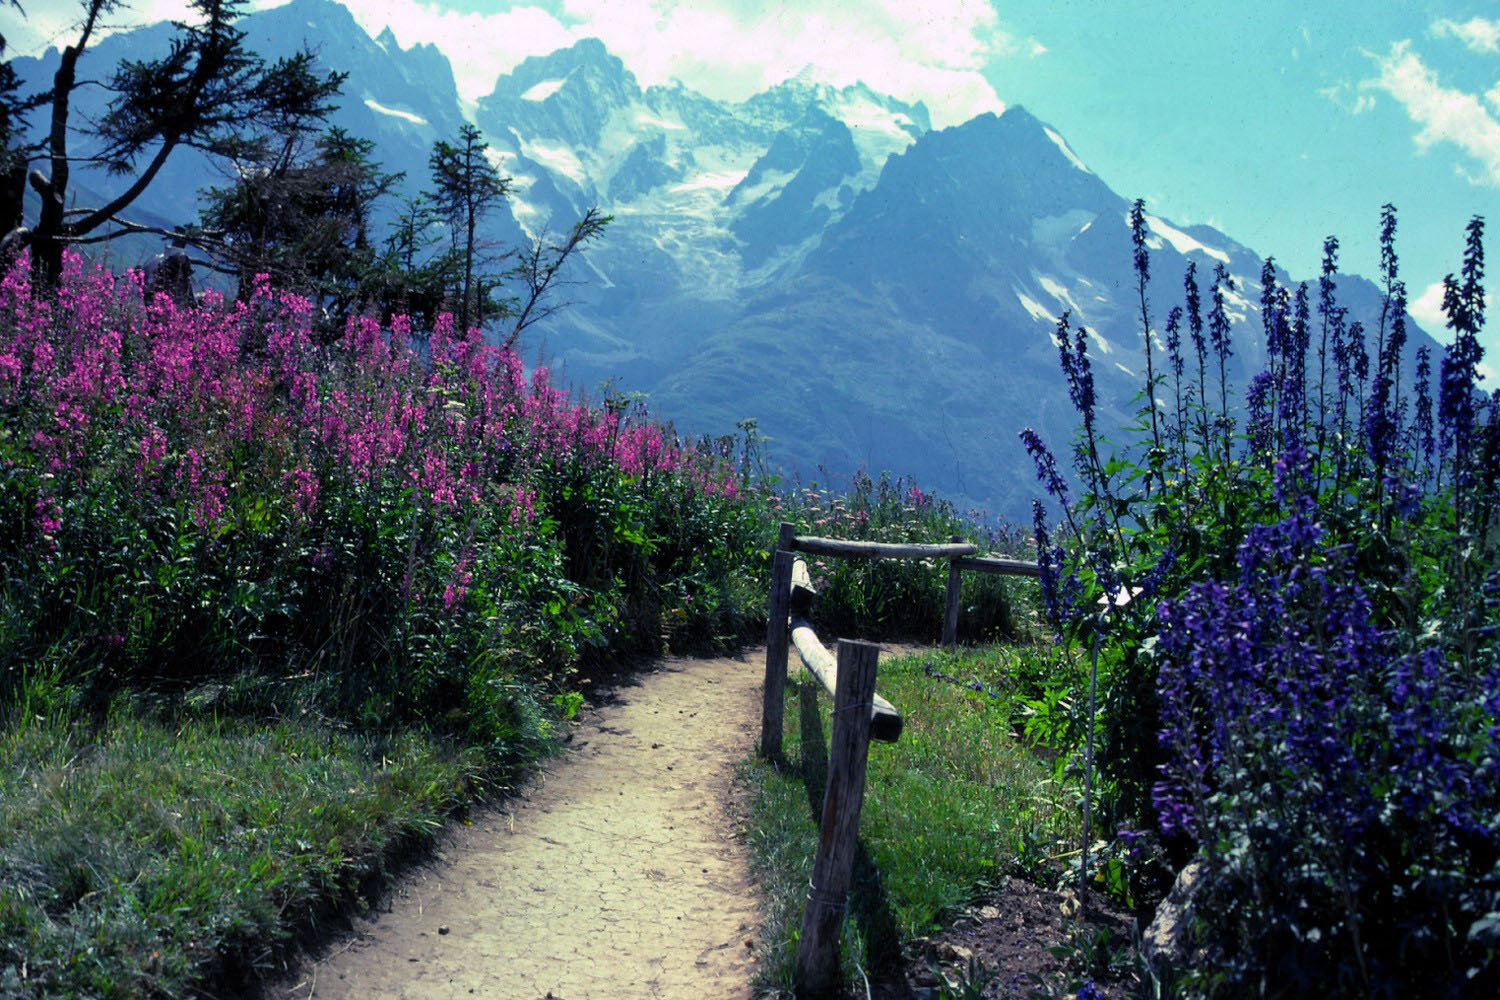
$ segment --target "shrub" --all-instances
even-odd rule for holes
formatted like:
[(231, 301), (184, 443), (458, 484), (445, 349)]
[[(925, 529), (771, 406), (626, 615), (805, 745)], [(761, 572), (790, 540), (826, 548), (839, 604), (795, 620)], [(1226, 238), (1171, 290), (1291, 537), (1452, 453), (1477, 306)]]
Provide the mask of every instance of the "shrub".
[(138, 273), (118, 277), (70, 255), (55, 298), (34, 293), (22, 259), (0, 283), (0, 630), (0, 705), (12, 699), (25, 666), (46, 653), (69, 662), (69, 682), (98, 707), (123, 688), (143, 688), (275, 713), (299, 703), (363, 728), (423, 721), (507, 753), (539, 735), (522, 705), (534, 689), (562, 687), (579, 664), (600, 652), (723, 643), (748, 630), (758, 611), (742, 581), (762, 572), (764, 523), (729, 462), (680, 438), (636, 407), (574, 403), (539, 370), (526, 374), (518, 358), (441, 318), (429, 338), (417, 339), (400, 316), (387, 328), (358, 316), (331, 346), (314, 341), (310, 303), (259, 283), (248, 301), (227, 303), (210, 294), (200, 306), (180, 308), (163, 296), (143, 302)]
[[(948, 501), (922, 489), (916, 482), (882, 473), (877, 482), (862, 470), (853, 475), (843, 493), (811, 483), (805, 487), (795, 484), (773, 503), (773, 512), (793, 525), (799, 534), (853, 540), (932, 543), (959, 537), (979, 545), (981, 553), (1016, 553), (1029, 545), (1025, 536), (977, 511), (962, 513)], [(935, 641), (941, 637), (945, 611), (948, 568), (946, 560), (897, 560), (813, 559), (809, 568), (819, 592), (815, 613), (820, 627), (837, 636), (901, 637)], [(961, 640), (992, 641), (1028, 638), (1036, 632), (1029, 595), (1034, 584), (1014, 578), (970, 573), (963, 575), (959, 624)]]
[[(1056, 333), (1065, 380), (1083, 421), (1074, 451), (1078, 500), (1045, 444), (1028, 430), (1022, 435), (1043, 482), (1063, 507), (1063, 525), (1054, 529), (1039, 503), (1035, 529), (1048, 613), (1065, 638), (1105, 640), (1104, 770), (1107, 804), (1121, 823), (1160, 831), (1176, 861), (1194, 853), (1208, 862), (1193, 939), (1206, 961), (1194, 973), (1200, 992), (1302, 992), (1316, 985), (1344, 995), (1493, 991), (1497, 972), (1500, 768), (1500, 666), (1494, 650), (1500, 402), (1477, 387), (1484, 308), (1482, 220), (1470, 222), (1460, 273), (1444, 282), (1452, 340), (1439, 364), (1436, 392), (1430, 352), (1407, 345), (1406, 300), (1394, 246), (1395, 212), (1381, 213), (1381, 310), (1366, 327), (1337, 302), (1337, 240), (1328, 239), (1318, 289), (1283, 287), (1270, 259), (1260, 273), (1262, 337), (1268, 364), (1249, 384), (1244, 413), (1233, 412), (1223, 374), (1232, 348), (1223, 303), (1230, 276), (1215, 272), (1206, 322), (1194, 266), (1165, 324), (1166, 365), (1143, 386), (1137, 446), (1108, 456), (1093, 418), (1094, 397), (1086, 335), (1063, 316)], [(1139, 201), (1132, 215), (1143, 322), (1150, 351), (1144, 211)], [(1101, 615), (1099, 599), (1132, 595), (1126, 607)], [(1152, 403), (1160, 395), (1176, 402), (1161, 414)]]

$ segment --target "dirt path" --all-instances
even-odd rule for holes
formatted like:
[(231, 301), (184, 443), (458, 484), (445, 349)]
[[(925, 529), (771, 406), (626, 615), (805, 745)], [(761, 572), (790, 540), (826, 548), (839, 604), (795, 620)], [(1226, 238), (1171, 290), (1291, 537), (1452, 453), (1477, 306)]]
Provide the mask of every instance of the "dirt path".
[(495, 998), (499, 1000), (681, 998), (748, 998), (757, 912), (743, 849), (727, 810), (734, 766), (751, 749), (758, 726), (762, 658), (752, 653), (738, 659), (668, 660), (636, 685), (617, 689), (615, 703), (584, 713), (568, 752), (548, 766), (522, 795), (480, 815), (446, 842), (435, 861), (407, 879), (383, 912), (357, 926), (351, 939), (305, 970), (288, 996), (299, 998)]

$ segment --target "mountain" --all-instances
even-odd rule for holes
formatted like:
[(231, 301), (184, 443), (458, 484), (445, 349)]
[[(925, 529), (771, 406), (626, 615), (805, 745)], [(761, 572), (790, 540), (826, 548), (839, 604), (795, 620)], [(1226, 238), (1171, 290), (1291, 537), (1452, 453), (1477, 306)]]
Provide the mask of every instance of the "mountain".
[[(388, 29), (373, 39), (334, 0), (295, 0), (242, 20), (251, 46), (269, 60), (311, 46), (325, 67), (349, 73), (333, 123), (373, 140), (385, 170), (403, 172), (405, 194), (426, 186), (430, 146), (471, 119), (490, 141), (492, 161), (512, 180), (512, 197), (482, 235), (500, 247), (565, 228), (592, 205), (614, 216), (605, 236), (573, 264), (568, 307), (534, 329), (528, 351), (585, 389), (605, 381), (650, 395), (657, 410), (691, 433), (725, 434), (744, 418), (756, 418), (775, 458), (811, 478), (845, 474), (862, 465), (909, 475), (959, 501), (1023, 518), (1036, 484), (1015, 434), (1029, 424), (1064, 451), (1075, 427), (1050, 335), (1063, 309), (1089, 328), (1103, 422), (1115, 435), (1132, 420), (1145, 367), (1128, 223), (1129, 204), (1074, 154), (1059, 131), (1018, 106), (935, 131), (923, 104), (902, 102), (859, 84), (838, 89), (800, 75), (741, 102), (715, 101), (680, 84), (646, 87), (595, 38), (521, 62), (472, 107), (460, 101), (447, 59), (432, 46), (401, 47)], [(1181, 298), (1182, 271), (1195, 260), (1205, 298), (1214, 266), (1222, 263), (1237, 280), (1227, 302), (1235, 328), (1235, 375), (1241, 383), (1265, 362), (1258, 315), (1260, 256), (1209, 226), (1182, 226), (1150, 216), (1151, 314), (1156, 325)], [(182, 154), (140, 203), (137, 215), (185, 222), (195, 215), (193, 191), (222, 180), (204, 160)], [(170, 32), (156, 26), (106, 38), (84, 61), (92, 74), (163, 49)], [(1379, 293), (1363, 278), (1341, 277), (1339, 294), (1355, 319), (1378, 316)], [(33, 87), (50, 79), (58, 55), (13, 63)], [(84, 184), (103, 190), (116, 180), (85, 174)]]

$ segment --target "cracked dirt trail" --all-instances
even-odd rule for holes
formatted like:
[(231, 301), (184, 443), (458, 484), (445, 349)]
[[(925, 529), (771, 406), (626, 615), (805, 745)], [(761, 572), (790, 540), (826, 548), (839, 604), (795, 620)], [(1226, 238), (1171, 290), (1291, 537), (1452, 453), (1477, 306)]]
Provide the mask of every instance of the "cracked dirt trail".
[(304, 971), (289, 995), (299, 998), (498, 998), (504, 1000), (615, 998), (748, 998), (758, 906), (728, 806), (735, 763), (754, 746), (763, 671), (753, 653), (738, 659), (674, 659), (614, 692), (615, 702), (596, 711), (586, 709), (567, 753), (549, 763), (519, 796), (484, 812), (445, 841), (436, 860), (407, 877), (380, 913), (356, 926), (353, 938)]

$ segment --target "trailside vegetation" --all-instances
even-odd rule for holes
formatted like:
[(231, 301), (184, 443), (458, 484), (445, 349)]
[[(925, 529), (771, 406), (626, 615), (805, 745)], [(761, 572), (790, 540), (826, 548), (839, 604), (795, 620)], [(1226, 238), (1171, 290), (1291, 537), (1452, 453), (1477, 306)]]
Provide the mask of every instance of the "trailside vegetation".
[[(1192, 995), (1490, 995), (1500, 988), (1500, 675), (1494, 635), (1500, 616), (1496, 512), (1500, 446), (1500, 399), (1481, 389), (1479, 334), (1485, 320), (1483, 219), (1468, 224), (1459, 270), (1444, 281), (1450, 342), (1438, 357), (1425, 345), (1412, 352), (1395, 244), (1396, 214), (1388, 205), (1381, 216), (1381, 313), (1367, 329), (1339, 305), (1338, 241), (1328, 239), (1319, 280), (1288, 287), (1267, 259), (1258, 288), (1267, 365), (1249, 384), (1242, 415), (1231, 408), (1222, 372), (1232, 346), (1223, 304), (1230, 277), (1186, 271), (1182, 302), (1161, 317), (1164, 352), (1142, 388), (1136, 441), (1115, 448), (1100, 435), (1086, 333), (1064, 314), (1055, 330), (1063, 376), (1080, 418), (1069, 478), (1044, 442), (1028, 429), (1021, 436), (1062, 519), (1053, 523), (1038, 501), (1034, 528), (1048, 614), (1063, 639), (1085, 649), (1100, 641), (1102, 809), (1121, 839), (1091, 876), (1102, 881), (1127, 864), (1133, 893), (1196, 858), (1188, 919), (1153, 974)], [(1132, 215), (1146, 351), (1158, 334), (1146, 299), (1149, 265), (1140, 205)]]
[[(380, 871), (389, 852), (423, 837), (446, 811), (505, 784), (548, 746), (552, 726), (582, 701), (590, 668), (613, 656), (726, 647), (762, 631), (768, 519), (729, 455), (681, 437), (624, 400), (576, 401), (514, 356), (440, 315), (431, 336), (357, 317), (332, 345), (315, 338), (312, 303), (261, 281), (245, 301), (179, 306), (163, 293), (145, 301), (138, 271), (117, 276), (68, 251), (55, 290), (38, 289), (23, 254), (0, 282), (0, 722), (0, 980), (8, 994), (179, 994), (271, 963), (277, 944)], [(306, 771), (310, 784), (293, 795), (287, 776)]]

